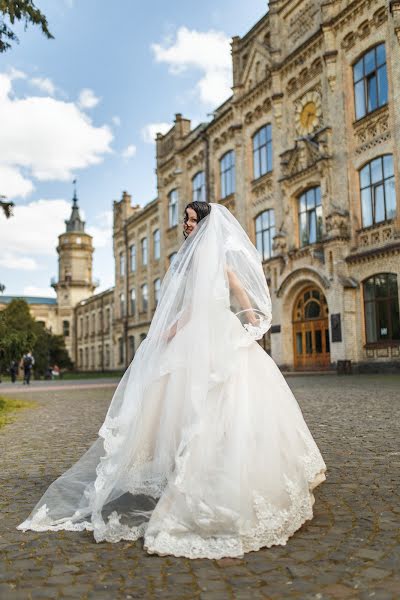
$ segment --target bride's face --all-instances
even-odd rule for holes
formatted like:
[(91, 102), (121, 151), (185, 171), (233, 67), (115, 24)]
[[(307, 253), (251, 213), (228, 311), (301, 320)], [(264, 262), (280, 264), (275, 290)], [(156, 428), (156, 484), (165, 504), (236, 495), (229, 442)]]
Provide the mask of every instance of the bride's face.
[(195, 230), (197, 226), (198, 220), (197, 214), (195, 210), (191, 208), (187, 208), (185, 211), (185, 217), (183, 227), (183, 231), (185, 238), (189, 235)]

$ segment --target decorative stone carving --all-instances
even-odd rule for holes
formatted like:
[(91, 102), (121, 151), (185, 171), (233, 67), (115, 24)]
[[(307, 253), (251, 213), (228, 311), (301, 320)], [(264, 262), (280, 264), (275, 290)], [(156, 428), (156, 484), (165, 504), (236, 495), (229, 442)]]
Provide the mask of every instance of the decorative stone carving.
[(325, 228), (328, 239), (335, 237), (342, 237), (349, 238), (349, 215), (348, 211), (342, 210), (335, 207), (330, 214), (326, 217), (325, 222)]
[(200, 150), (197, 154), (192, 156), (192, 158), (187, 161), (186, 166), (189, 171), (192, 167), (193, 167), (197, 166), (202, 163), (203, 165), (205, 153), (204, 155), (204, 150)]
[(356, 30), (352, 30), (346, 34), (341, 43), (341, 47), (346, 51), (350, 50), (357, 42), (367, 36), (373, 28), (377, 28), (381, 26), (387, 19), (387, 11), (385, 7), (382, 7), (373, 13), (372, 17), (363, 21)]
[(390, 10), (393, 17), (394, 27), (394, 31), (397, 37), (398, 42), (400, 43), (400, 0), (391, 0), (390, 3)]
[(287, 238), (286, 233), (282, 231), (278, 231), (278, 233), (274, 236), (273, 241), (273, 251), (275, 256), (283, 256), (286, 254), (287, 250)]
[(360, 124), (355, 123), (354, 127), (355, 133), (355, 137), (358, 143), (356, 150), (356, 154), (360, 155), (367, 150), (388, 140), (391, 136), (389, 125), (389, 112), (387, 106), (377, 112), (363, 119)]
[(302, 38), (317, 25), (317, 19), (319, 11), (318, 3), (312, 0), (305, 4), (301, 3), (301, 9), (294, 14), (289, 23), (289, 34), (292, 43), (295, 43)]
[(264, 115), (271, 112), (272, 103), (271, 98), (266, 98), (261, 104), (256, 106), (253, 111), (249, 111), (245, 114), (244, 123), (248, 125), (259, 119)]
[(236, 130), (240, 128), (241, 130), (242, 126), (240, 125), (232, 125), (229, 127), (220, 134), (219, 137), (215, 137), (214, 141), (213, 142), (213, 149), (216, 151), (228, 141), (234, 139), (235, 133)]
[(330, 130), (326, 129), (319, 132), (314, 136), (305, 137), (296, 141), (294, 148), (288, 150), (281, 154), (281, 165), (284, 179), (289, 179), (310, 168), (316, 166), (318, 162), (332, 158), (328, 152), (329, 144), (328, 133)]

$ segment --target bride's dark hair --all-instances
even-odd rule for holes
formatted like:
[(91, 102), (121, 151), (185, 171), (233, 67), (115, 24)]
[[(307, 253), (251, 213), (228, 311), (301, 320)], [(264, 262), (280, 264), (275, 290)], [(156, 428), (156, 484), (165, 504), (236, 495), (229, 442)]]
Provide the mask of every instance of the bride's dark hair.
[[(184, 223), (186, 223), (188, 218), (187, 209), (189, 208), (193, 209), (196, 213), (199, 222), (208, 215), (211, 211), (211, 206), (209, 203), (201, 201), (195, 201), (186, 205), (184, 212)], [(184, 237), (186, 237), (185, 235), (184, 233)]]

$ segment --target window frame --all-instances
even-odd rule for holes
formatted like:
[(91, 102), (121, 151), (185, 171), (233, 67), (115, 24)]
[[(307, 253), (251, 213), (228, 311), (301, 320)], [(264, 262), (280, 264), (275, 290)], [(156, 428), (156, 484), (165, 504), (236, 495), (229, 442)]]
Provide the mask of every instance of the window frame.
[[(387, 67), (387, 62), (386, 45), (384, 41), (371, 47), (364, 52), (358, 58), (352, 65), (353, 85), (354, 107), (355, 120), (358, 121), (378, 110), (389, 103), (389, 87)], [(374, 68), (366, 74), (366, 59), (372, 51), (374, 54)], [(368, 108), (372, 97), (370, 91), (373, 79), (375, 87), (376, 106), (373, 108)], [(384, 62), (379, 63), (378, 54), (378, 49), (383, 47), (384, 51)], [(384, 72), (383, 81), (386, 85), (386, 90), (380, 89), (380, 72)], [(359, 103), (358, 98), (359, 98), (364, 111), (362, 114), (358, 114), (358, 109)], [(361, 63), (362, 76), (356, 75), (356, 71)], [(362, 96), (358, 97), (357, 85), (362, 92)], [(381, 102), (380, 95), (387, 99)]]
[(179, 192), (178, 188), (174, 188), (167, 194), (168, 200), (168, 228), (174, 227), (178, 225), (178, 212), (179, 196)]
[[(275, 234), (275, 213), (273, 207), (262, 211), (255, 217), (254, 222), (255, 231), (256, 247), (262, 258), (263, 262), (272, 258), (273, 256), (273, 238)], [(265, 252), (264, 243), (265, 239), (264, 233), (268, 231), (269, 245), (269, 249), (268, 253)], [(264, 228), (264, 221), (265, 215), (268, 219), (268, 226)], [(260, 248), (259, 239), (261, 243), (261, 250)]]
[[(299, 245), (301, 248), (321, 242), (323, 237), (323, 216), (321, 187), (319, 185), (306, 188), (297, 198), (297, 211), (298, 227)], [(315, 240), (311, 241), (310, 239), (311, 223), (311, 215), (315, 213)], [(303, 241), (302, 236), (303, 231), (302, 218), (303, 213), (305, 216), (305, 223), (308, 237), (307, 241)], [(314, 205), (310, 208), (308, 208), (308, 195), (310, 192), (314, 192)], [(305, 204), (305, 210), (301, 210), (302, 201), (303, 197)], [(319, 191), (318, 196), (319, 202), (316, 202), (317, 189)], [(321, 218), (321, 226), (319, 227), (318, 218)], [(320, 207), (319, 211), (320, 215), (316, 211)]]
[[(390, 221), (396, 217), (397, 205), (394, 168), (393, 154), (387, 153), (375, 157), (366, 163), (358, 170), (359, 182), (360, 205), (362, 229), (371, 228)], [(393, 180), (394, 188), (394, 214), (388, 217), (388, 205), (386, 184)], [(376, 193), (378, 188), (382, 188), (383, 194), (384, 219), (376, 221), (376, 210), (377, 198)], [(369, 208), (371, 216), (371, 223), (365, 224), (363, 193), (368, 189), (370, 199)], [(380, 159), (380, 169), (382, 174), (382, 178), (372, 183), (372, 164)], [(391, 175), (385, 176), (385, 157), (391, 157)], [(362, 185), (363, 173), (368, 168), (369, 185)]]
[(147, 266), (148, 264), (148, 241), (147, 236), (143, 236), (140, 241), (141, 245), (141, 262), (142, 266)]
[[(205, 171), (200, 169), (191, 179), (192, 187), (192, 202), (196, 201), (207, 202), (207, 197), (206, 184)], [(201, 179), (200, 186), (195, 187), (197, 179)]]
[[(235, 152), (232, 148), (224, 153), (221, 157), (219, 161), (220, 173), (220, 199), (224, 199), (235, 193), (236, 189), (236, 180), (235, 182), (236, 174), (236, 163)], [(226, 163), (229, 157), (229, 164)]]
[[(255, 132), (252, 137), (252, 149), (253, 171), (253, 179), (256, 180), (273, 171), (273, 158), (272, 135), (272, 123), (266, 123)], [(263, 170), (263, 149), (265, 149), (265, 170)], [(265, 142), (262, 138), (262, 134), (265, 130)], [(258, 167), (256, 170), (256, 163)]]
[(161, 249), (161, 240), (160, 229), (158, 228), (153, 231), (153, 256), (154, 260), (158, 260), (160, 259)]
[(132, 244), (131, 244), (129, 248), (130, 266), (130, 272), (132, 273), (136, 271), (136, 244), (134, 243)]
[[(141, 296), (142, 312), (147, 312), (149, 304), (148, 288), (148, 284), (146, 282), (141, 285)], [(146, 290), (146, 297), (144, 294), (144, 290)]]
[[(367, 278), (362, 281), (365, 342), (366, 347), (378, 347), (394, 345), (400, 345), (400, 325), (397, 339), (393, 337), (393, 311), (395, 312), (397, 307), (397, 315), (399, 320), (399, 302), (398, 279), (396, 273), (384, 272), (376, 273)], [(380, 331), (378, 334), (380, 312), (379, 309), (383, 304), (386, 308), (386, 317), (388, 324), (388, 331), (389, 337), (384, 339), (380, 338)], [(368, 304), (373, 306), (372, 311), (375, 319), (374, 324), (376, 332), (376, 340), (368, 340), (369, 325), (367, 322), (368, 315), (372, 313), (368, 310)], [(386, 288), (388, 292), (386, 296), (379, 296), (376, 292), (376, 278), (386, 276)], [(374, 298), (367, 298), (367, 284), (373, 280)], [(392, 295), (389, 291), (391, 287), (390, 278), (393, 278), (394, 282), (392, 284), (396, 290)]]

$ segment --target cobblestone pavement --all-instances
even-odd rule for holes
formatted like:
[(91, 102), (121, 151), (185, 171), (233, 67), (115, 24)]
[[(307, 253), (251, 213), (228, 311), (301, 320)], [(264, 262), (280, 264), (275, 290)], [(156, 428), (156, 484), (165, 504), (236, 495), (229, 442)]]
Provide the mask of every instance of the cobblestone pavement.
[(244, 600), (271, 599), (349, 599), (398, 600), (400, 596), (400, 547), (399, 540), (400, 500), (400, 446), (398, 425), (400, 421), (400, 378), (395, 376), (370, 376), (291, 377), (289, 381), (328, 466), (328, 480), (315, 491), (314, 520), (309, 521), (282, 547), (275, 547), (248, 554), (241, 560), (226, 559), (215, 561), (149, 556), (143, 551), (142, 543), (96, 544), (88, 532), (23, 533), (14, 529), (26, 516), (50, 483), (85, 451), (96, 436), (112, 394), (111, 388), (30, 391), (29, 397), (35, 401), (36, 407), (19, 411), (16, 421), (0, 430), (1, 467), (0, 528), (0, 599), (64, 598), (101, 599)]

